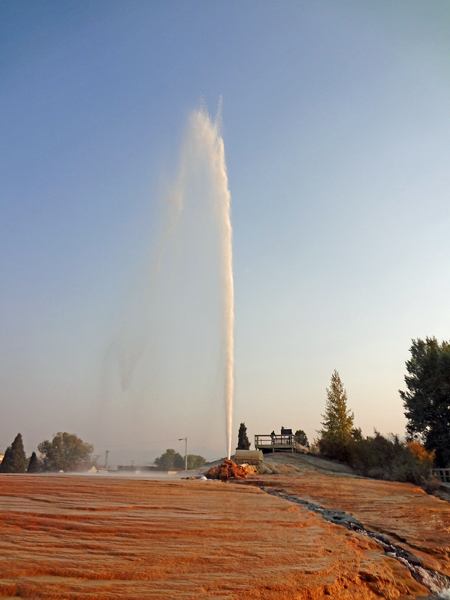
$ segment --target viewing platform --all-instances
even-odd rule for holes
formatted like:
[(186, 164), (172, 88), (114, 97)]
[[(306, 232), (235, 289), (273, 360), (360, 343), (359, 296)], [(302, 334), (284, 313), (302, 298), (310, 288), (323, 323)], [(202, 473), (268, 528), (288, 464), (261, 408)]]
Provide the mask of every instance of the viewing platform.
[(304, 453), (305, 449), (303, 446), (297, 443), (291, 430), (282, 429), (282, 433), (280, 435), (274, 434), (255, 435), (255, 449), (266, 453), (269, 452), (279, 452)]

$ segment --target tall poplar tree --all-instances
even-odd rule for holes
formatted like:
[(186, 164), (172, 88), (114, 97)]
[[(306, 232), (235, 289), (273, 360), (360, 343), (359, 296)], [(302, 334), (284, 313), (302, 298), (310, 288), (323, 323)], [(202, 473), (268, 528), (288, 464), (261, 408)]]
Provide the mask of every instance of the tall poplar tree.
[(37, 457), (36, 452), (33, 452), (31, 456), (28, 464), (27, 473), (35, 473), (39, 472), (39, 467), (40, 467), (38, 458)]
[(250, 448), (250, 442), (248, 439), (247, 433), (247, 429), (245, 423), (241, 423), (239, 428), (238, 437), (238, 442), (237, 449), (240, 450), (249, 450)]

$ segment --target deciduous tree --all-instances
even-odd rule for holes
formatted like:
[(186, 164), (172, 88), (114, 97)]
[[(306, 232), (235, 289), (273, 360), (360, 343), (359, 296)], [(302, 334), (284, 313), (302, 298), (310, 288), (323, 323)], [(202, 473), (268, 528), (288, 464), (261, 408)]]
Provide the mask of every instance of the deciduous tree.
[(43, 455), (42, 466), (44, 471), (57, 472), (62, 471), (66, 472), (88, 470), (92, 464), (93, 460), (92, 454), (93, 450), (93, 445), (84, 442), (74, 434), (59, 432), (54, 436), (52, 441), (46, 440), (42, 442), (38, 445), (39, 452)]
[(406, 363), (407, 374), (405, 380), (407, 390), (399, 392), (404, 404), (407, 422), (407, 432), (409, 439), (418, 438), (422, 440), (427, 451), (435, 451), (436, 464), (440, 467), (450, 466), (450, 342), (439, 343), (435, 337), (423, 339), (412, 340), (411, 357)]
[(302, 430), (297, 430), (294, 435), (294, 438), (297, 443), (307, 448), (311, 447), (310, 446), (306, 433)]
[(200, 455), (188, 454), (187, 459), (187, 463), (188, 469), (195, 469), (201, 467), (206, 464), (206, 461), (204, 457)]
[(157, 467), (161, 470), (170, 470), (178, 468), (180, 469), (184, 468), (185, 464), (184, 458), (177, 452), (173, 449), (168, 449), (161, 456), (155, 459), (155, 463)]

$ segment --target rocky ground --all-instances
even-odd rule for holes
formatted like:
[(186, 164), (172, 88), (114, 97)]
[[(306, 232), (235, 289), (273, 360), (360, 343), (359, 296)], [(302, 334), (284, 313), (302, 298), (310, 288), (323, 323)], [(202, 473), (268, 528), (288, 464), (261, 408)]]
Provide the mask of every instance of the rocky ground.
[(105, 476), (36, 475), (2, 475), (0, 481), (0, 597), (84, 600), (143, 599), (297, 600), (336, 599), (414, 598), (426, 596), (429, 591), (414, 579), (406, 566), (387, 555), (374, 540), (327, 521), (306, 506), (297, 505), (268, 491), (299, 497), (328, 507), (347, 511), (367, 527), (384, 533), (416, 554), (430, 567), (449, 573), (450, 505), (412, 486), (362, 479), (312, 458), (273, 455), (268, 461), (278, 465), (288, 464), (284, 474), (260, 476), (235, 483), (189, 480), (156, 481)]
[(281, 476), (265, 477), (263, 485), (279, 490), (285, 490), (299, 497), (316, 502), (328, 508), (336, 508), (349, 512), (369, 529), (385, 534), (394, 542), (402, 544), (411, 551), (422, 557), (425, 564), (450, 576), (450, 504), (434, 496), (426, 494), (422, 489), (414, 485), (394, 482), (387, 482), (355, 476), (347, 472), (348, 466), (331, 464), (338, 471), (334, 472), (327, 470), (329, 462), (318, 458), (299, 455), (290, 456), (288, 460), (277, 454), (270, 462), (278, 463), (288, 461), (298, 469), (299, 473), (297, 477), (285, 477)]

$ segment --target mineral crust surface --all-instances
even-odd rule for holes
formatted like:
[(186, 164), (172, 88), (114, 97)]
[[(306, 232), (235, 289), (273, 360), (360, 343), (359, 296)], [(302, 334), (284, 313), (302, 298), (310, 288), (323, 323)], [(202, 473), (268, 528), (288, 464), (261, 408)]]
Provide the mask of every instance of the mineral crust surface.
[[(424, 532), (425, 555), (444, 566), (443, 535), (433, 545), (431, 532), (448, 525), (444, 502), (424, 503), (424, 496), (376, 482), (369, 484), (363, 480), (310, 473), (309, 478), (299, 471), (293, 476), (270, 476), (241, 480), (244, 485), (215, 481), (152, 480), (105, 476), (57, 475), (2, 475), (0, 481), (0, 596), (8, 598), (79, 600), (148, 599), (293, 600), (386, 598), (391, 600), (427, 596), (427, 590), (413, 579), (408, 569), (396, 560), (387, 556), (373, 540), (329, 522), (310, 511), (259, 489), (260, 481), (292, 491), (346, 510), (351, 509), (362, 520), (370, 518), (371, 526), (381, 525), (392, 512), (392, 534), (403, 535), (402, 514), (415, 512), (414, 503), (418, 499), (415, 529), (408, 540), (419, 544)], [(356, 512), (352, 494), (363, 498), (361, 512)], [(431, 520), (423, 514), (432, 506)], [(408, 524), (415, 522), (411, 515)]]

